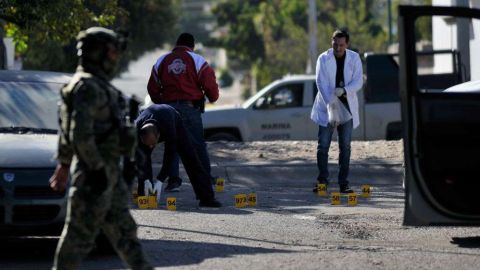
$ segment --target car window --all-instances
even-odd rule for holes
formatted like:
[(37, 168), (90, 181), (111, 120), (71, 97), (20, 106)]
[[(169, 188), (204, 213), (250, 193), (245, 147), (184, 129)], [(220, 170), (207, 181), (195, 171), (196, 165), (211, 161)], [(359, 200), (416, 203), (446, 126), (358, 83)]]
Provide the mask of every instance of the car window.
[(397, 102), (401, 99), (399, 98), (398, 75), (398, 56), (392, 55), (386, 55), (380, 54), (378, 55), (369, 55), (366, 59), (366, 73), (367, 77), (365, 91), (365, 98), (366, 102), (371, 103), (393, 102)]
[(280, 86), (258, 100), (256, 104), (256, 109), (274, 109), (283, 108), (302, 107), (304, 87), (304, 83), (297, 83), (295, 84), (288, 84)]
[(56, 83), (26, 82), (0, 82), (0, 127), (26, 127), (50, 129), (58, 129), (57, 106), (59, 99), (59, 94), (62, 84)]

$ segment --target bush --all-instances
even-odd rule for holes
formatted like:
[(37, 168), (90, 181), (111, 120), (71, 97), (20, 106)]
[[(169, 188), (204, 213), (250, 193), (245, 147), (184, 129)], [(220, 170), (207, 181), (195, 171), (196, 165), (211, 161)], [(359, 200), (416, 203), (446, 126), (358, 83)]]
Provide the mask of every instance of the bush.
[(219, 81), (220, 87), (228, 87), (232, 85), (233, 83), (233, 78), (228, 70), (221, 70), (220, 72)]

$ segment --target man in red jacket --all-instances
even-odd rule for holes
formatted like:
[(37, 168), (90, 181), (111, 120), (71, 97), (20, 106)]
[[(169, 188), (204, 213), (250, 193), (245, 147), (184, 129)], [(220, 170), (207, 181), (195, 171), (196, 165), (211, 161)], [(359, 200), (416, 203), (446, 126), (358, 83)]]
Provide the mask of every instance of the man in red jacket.
[[(219, 96), (219, 90), (214, 71), (202, 56), (193, 52), (195, 44), (193, 35), (186, 33), (182, 33), (177, 39), (175, 48), (171, 52), (161, 56), (153, 66), (151, 75), (147, 86), (148, 92), (152, 101), (157, 104), (167, 104), (173, 107), (180, 113), (183, 123), (189, 132), (196, 151), (201, 161), (202, 165), (211, 177), (210, 159), (207, 150), (203, 132), (203, 126), (201, 115), (204, 109), (205, 95), (211, 103), (215, 102)], [(179, 187), (181, 183), (168, 181), (166, 191), (173, 190)], [(176, 161), (178, 164), (178, 155)], [(213, 183), (213, 177), (211, 179)]]

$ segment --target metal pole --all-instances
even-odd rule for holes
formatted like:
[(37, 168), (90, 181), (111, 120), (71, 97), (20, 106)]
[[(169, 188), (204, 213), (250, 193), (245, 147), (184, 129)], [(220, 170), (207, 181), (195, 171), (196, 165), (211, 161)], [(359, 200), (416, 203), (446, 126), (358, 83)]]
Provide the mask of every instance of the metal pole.
[(317, 23), (316, 0), (309, 0), (309, 8), (308, 12), (309, 22), (308, 26), (309, 34), (309, 54), (310, 62), (309, 60), (310, 68), (307, 68), (307, 73), (313, 74), (315, 71), (317, 52)]
[[(470, 54), (470, 26), (471, 20), (469, 19), (457, 17), (456, 19), (457, 37), (457, 48), (460, 52), (460, 56), (462, 65), (465, 69), (465, 80), (469, 81), (471, 77)], [(456, 0), (456, 6), (463, 7), (469, 7), (469, 0)]]
[(391, 4), (391, 0), (389, 0), (387, 1), (388, 19), (388, 30), (389, 44), (390, 46), (393, 42), (392, 22), (392, 9), (391, 11), (392, 6)]

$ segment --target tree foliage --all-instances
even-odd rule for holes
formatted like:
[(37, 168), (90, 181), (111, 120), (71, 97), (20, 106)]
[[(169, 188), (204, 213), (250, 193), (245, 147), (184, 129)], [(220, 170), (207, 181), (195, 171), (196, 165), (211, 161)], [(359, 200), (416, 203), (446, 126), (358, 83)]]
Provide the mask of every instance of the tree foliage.
[[(259, 88), (276, 79), (288, 73), (296, 74), (305, 72), (308, 59), (308, 17), (307, 13), (308, 1), (274, 0), (250, 0), (248, 1), (225, 1), (218, 5), (214, 11), (217, 15), (217, 24), (219, 29), (226, 29), (226, 34), (218, 38), (215, 42), (228, 49), (229, 58), (237, 61), (245, 67), (253, 69), (257, 76)], [(351, 47), (361, 52), (370, 51), (385, 51), (387, 46), (387, 21), (379, 21), (378, 6), (381, 0), (317, 0), (317, 36), (319, 49), (318, 54), (331, 47), (331, 35), (336, 28), (345, 28), (351, 33)]]
[(125, 62), (136, 58), (144, 52), (160, 46), (172, 35), (176, 21), (177, 0), (105, 0), (101, 1), (91, 0), (31, 0), (27, 1), (19, 0), (2, 0), (0, 7), (0, 18), (5, 22), (4, 26), (7, 36), (12, 36), (16, 45), (17, 53), (23, 56), (25, 68), (62, 71), (73, 71), (76, 65), (75, 48), (75, 38), (80, 30), (93, 26), (102, 26), (129, 32), (129, 45)]

